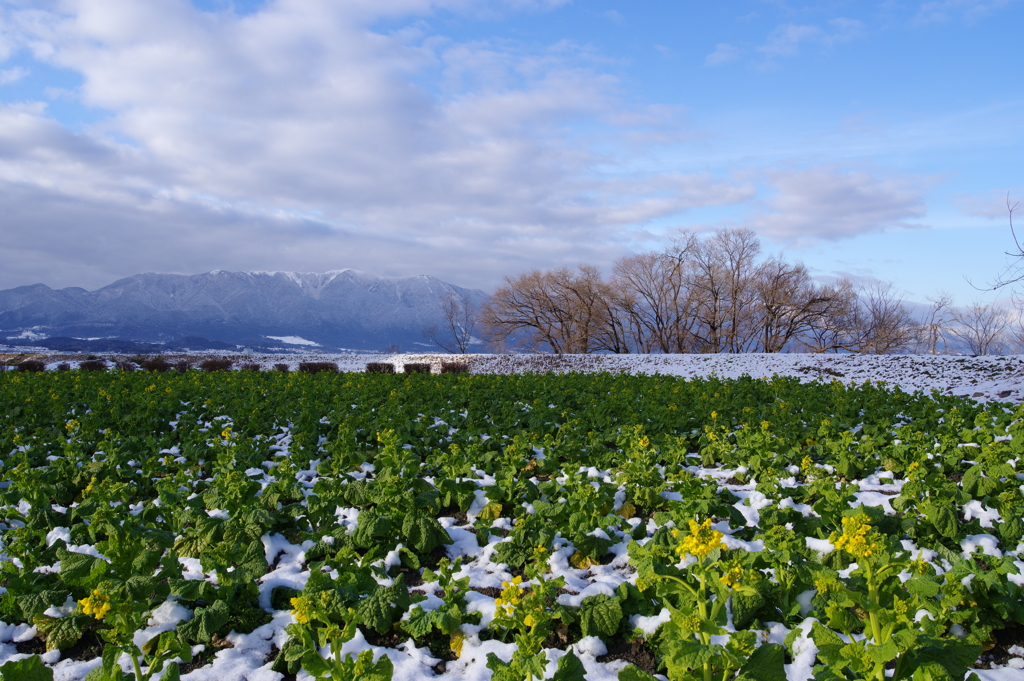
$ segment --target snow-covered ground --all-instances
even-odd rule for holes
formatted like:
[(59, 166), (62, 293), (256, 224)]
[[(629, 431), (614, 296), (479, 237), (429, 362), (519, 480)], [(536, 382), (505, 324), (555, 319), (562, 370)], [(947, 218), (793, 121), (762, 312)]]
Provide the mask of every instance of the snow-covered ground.
[[(754, 377), (793, 376), (803, 381), (821, 380), (857, 384), (867, 380), (882, 381), (908, 392), (937, 390), (942, 393), (990, 401), (1024, 402), (1024, 355), (1000, 356), (815, 354), (794, 353), (758, 354), (553, 355), (547, 354), (475, 354), (459, 355), (432, 353), (387, 354), (383, 353), (323, 353), (310, 349), (303, 352), (285, 354), (199, 353), (167, 355), (170, 360), (180, 357), (198, 358), (216, 355), (232, 357), (238, 363), (258, 363), (266, 370), (282, 362), (294, 370), (300, 362), (327, 361), (336, 363), (341, 371), (363, 371), (369, 362), (391, 362), (400, 373), (406, 363), (429, 363), (436, 374), (445, 362), (469, 363), (470, 373), (573, 372), (619, 372), (701, 377), (735, 378), (746, 375)], [(69, 362), (73, 367), (81, 357), (47, 352), (39, 355), (51, 370), (61, 362)], [(2, 349), (9, 360), (18, 351), (39, 353), (35, 348)]]

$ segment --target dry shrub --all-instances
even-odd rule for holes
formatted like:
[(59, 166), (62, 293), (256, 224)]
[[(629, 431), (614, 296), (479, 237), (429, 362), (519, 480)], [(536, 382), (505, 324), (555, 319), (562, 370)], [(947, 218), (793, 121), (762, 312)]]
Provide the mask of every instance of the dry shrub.
[(56, 370), (62, 372), (69, 371), (71, 368), (70, 364), (66, 362), (62, 362), (57, 365)]
[(192, 361), (185, 359), (181, 359), (174, 364), (174, 369), (180, 373), (184, 373), (191, 369), (193, 365)]
[(204, 360), (199, 364), (199, 368), (203, 371), (207, 372), (224, 371), (229, 370), (233, 364), (233, 360), (226, 358), (210, 358), (205, 360)]
[(17, 365), (17, 370), (23, 372), (41, 372), (45, 370), (45, 363), (40, 360), (32, 359), (28, 359), (21, 362)]
[(142, 369), (146, 371), (166, 372), (172, 367), (166, 360), (160, 357), (142, 360), (139, 364)]
[(107, 361), (103, 359), (90, 359), (79, 363), (79, 369), (85, 371), (104, 371), (108, 368)]
[(289, 373), (290, 369), (289, 365), (285, 363), (276, 363), (273, 368), (277, 371), (284, 373)]
[(245, 371), (257, 371), (257, 372), (262, 370), (262, 366), (258, 363), (252, 362), (244, 363), (239, 366), (239, 369)]
[(125, 372), (133, 372), (138, 368), (133, 362), (123, 359), (115, 362), (115, 369)]
[(428, 363), (407, 363), (403, 365), (404, 372), (408, 374), (416, 373), (431, 374), (431, 365)]
[(464, 362), (442, 362), (441, 373), (446, 374), (454, 374), (469, 373), (469, 364)]
[(395, 373), (395, 367), (393, 363), (376, 362), (366, 363), (366, 367), (365, 371), (368, 373), (393, 374)]
[(298, 371), (304, 373), (316, 373), (323, 372), (338, 373), (338, 367), (336, 363), (330, 362), (300, 362), (298, 366)]

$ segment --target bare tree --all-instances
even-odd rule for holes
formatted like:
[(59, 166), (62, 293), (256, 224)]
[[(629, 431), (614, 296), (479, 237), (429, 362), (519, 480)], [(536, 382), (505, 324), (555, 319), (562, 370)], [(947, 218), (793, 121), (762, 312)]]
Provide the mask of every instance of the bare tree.
[(950, 320), (951, 314), (952, 297), (948, 293), (940, 292), (936, 296), (926, 298), (931, 304), (927, 317), (921, 325), (921, 345), (932, 355), (937, 354), (939, 344), (944, 338), (944, 331)]
[(609, 291), (595, 267), (581, 264), (575, 271), (565, 268), (546, 271), (536, 270), (514, 277), (505, 277), (505, 283), (496, 290), (481, 311), (481, 319), (491, 339), (505, 341), (519, 334), (523, 334), (523, 344), (535, 351), (549, 350), (557, 354), (581, 354), (616, 347), (616, 330), (610, 317), (611, 309)]
[(907, 347), (915, 338), (915, 325), (903, 296), (898, 292), (893, 284), (888, 282), (875, 282), (862, 288), (858, 293), (858, 303), (855, 312), (852, 343), (849, 349), (868, 354), (888, 354)]
[[(1016, 234), (1012, 220), (1013, 213), (1019, 206), (1019, 201), (1010, 204), (1009, 192), (1006, 194), (1006, 205), (1009, 217), (1009, 224), (1012, 238), (1016, 250), (1004, 253), (1014, 259), (992, 283), (986, 290), (996, 290), (1015, 285), (1024, 279), (1024, 247)], [(1024, 307), (1024, 301), (1015, 299), (1015, 303), (1018, 308)]]
[(856, 351), (856, 335), (858, 299), (856, 290), (851, 282), (845, 278), (827, 286), (830, 292), (831, 304), (822, 308), (821, 313), (812, 317), (808, 322), (807, 329), (799, 338), (799, 345), (810, 352), (819, 353), (846, 351)]
[(664, 253), (645, 253), (620, 259), (615, 265), (611, 286), (618, 296), (618, 307), (624, 317), (623, 323), (633, 348), (638, 352), (682, 353), (691, 351), (697, 319), (695, 314), (696, 298), (692, 282), (692, 255), (697, 239), (695, 235), (684, 232)]
[(956, 325), (949, 328), (949, 333), (965, 343), (972, 354), (977, 355), (1000, 354), (1004, 351), (1003, 332), (1009, 322), (1005, 310), (993, 305), (983, 305), (978, 302), (973, 302), (969, 307), (953, 311), (952, 317)]
[(432, 325), (425, 330), (424, 335), (430, 340), (447, 352), (454, 354), (466, 354), (475, 339), (478, 315), (476, 307), (467, 295), (461, 294), (454, 290), (449, 290), (441, 302), (441, 307), (443, 322), (440, 326)]
[(759, 328), (759, 348), (761, 352), (772, 353), (781, 352), (800, 338), (813, 332), (819, 326), (818, 322), (838, 318), (846, 311), (849, 297), (846, 287), (839, 285), (815, 285), (803, 264), (791, 265), (778, 258), (771, 258), (760, 266), (753, 284), (759, 311), (757, 320)]

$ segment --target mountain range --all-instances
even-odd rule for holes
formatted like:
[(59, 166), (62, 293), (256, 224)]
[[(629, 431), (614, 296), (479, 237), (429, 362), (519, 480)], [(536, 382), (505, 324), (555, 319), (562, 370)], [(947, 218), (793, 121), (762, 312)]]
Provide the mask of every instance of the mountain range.
[(321, 273), (216, 271), (194, 275), (144, 273), (128, 277), (94, 291), (74, 287), (55, 290), (43, 284), (0, 290), (0, 342), (89, 350), (89, 343), (140, 341), (170, 348), (204, 349), (240, 345), (256, 349), (379, 350), (397, 346), (407, 350), (433, 347), (424, 337), (425, 328), (445, 322), (441, 303), (454, 293), (477, 305), (486, 299), (484, 292), (455, 286), (430, 276), (385, 278), (347, 269)]

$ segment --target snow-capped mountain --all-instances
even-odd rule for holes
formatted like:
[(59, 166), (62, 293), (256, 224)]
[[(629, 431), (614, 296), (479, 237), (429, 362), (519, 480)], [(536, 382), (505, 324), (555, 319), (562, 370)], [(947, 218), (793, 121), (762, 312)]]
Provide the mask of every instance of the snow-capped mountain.
[(31, 338), (65, 336), (79, 338), (117, 338), (150, 341), (171, 341), (184, 337), (199, 337), (236, 344), (288, 347), (314, 343), (326, 348), (382, 349), (394, 344), (410, 350), (424, 345), (423, 329), (442, 322), (441, 302), (454, 292), (477, 305), (486, 298), (484, 292), (457, 287), (430, 276), (383, 278), (348, 269), (321, 273), (216, 271), (196, 275), (139, 273), (92, 292), (79, 288), (52, 289), (42, 284), (0, 291), (0, 338)]

